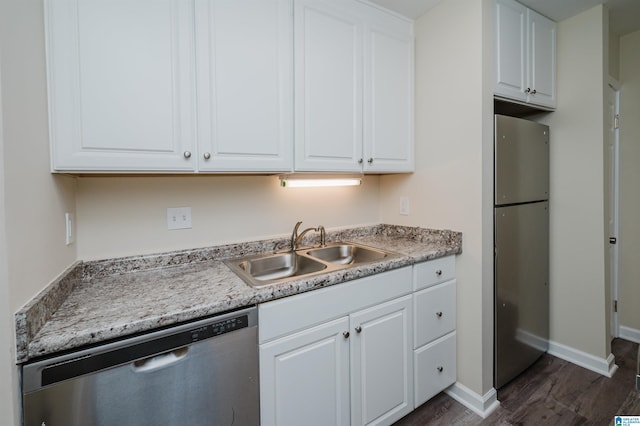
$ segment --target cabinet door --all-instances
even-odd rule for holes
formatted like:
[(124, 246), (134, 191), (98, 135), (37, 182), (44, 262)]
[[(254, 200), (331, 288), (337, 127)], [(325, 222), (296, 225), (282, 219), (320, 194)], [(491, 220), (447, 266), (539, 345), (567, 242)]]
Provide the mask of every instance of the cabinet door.
[(196, 41), (197, 57), (199, 170), (204, 171), (236, 172), (292, 171), (293, 111), (292, 55), (292, 9), (291, 0), (196, 0)]
[(341, 0), (296, 0), (294, 21), (295, 33), (294, 44), (295, 68), (295, 170), (300, 171), (335, 171), (360, 172), (362, 155), (362, 23), (352, 3)]
[(552, 21), (541, 15), (528, 9), (529, 41), (530, 56), (529, 79), (531, 90), (536, 90), (529, 96), (529, 101), (536, 104), (556, 108), (556, 89), (555, 85), (556, 77), (555, 69), (556, 47), (556, 24)]
[(407, 172), (413, 170), (414, 134), (414, 56), (413, 23), (373, 8), (369, 8), (364, 31), (364, 88), (363, 95), (364, 115), (363, 132), (364, 172)]
[(351, 344), (351, 381), (352, 425), (377, 424), (389, 424), (403, 417), (413, 409), (413, 355), (411, 338), (412, 334), (412, 309), (411, 296), (407, 296), (361, 311), (350, 316)]
[(527, 19), (527, 9), (516, 1), (510, 0), (495, 0), (495, 82), (494, 93), (499, 96), (522, 101), (527, 101), (526, 85), (527, 81), (527, 47), (526, 43)]
[(45, 9), (48, 83), (49, 87), (50, 131), (53, 171), (190, 171), (194, 169), (195, 126), (194, 108), (195, 98), (193, 42), (193, 6), (181, 0), (94, 0), (90, 1), (68, 0), (45, 0)]
[(260, 373), (261, 425), (291, 426), (308, 425), (349, 425), (350, 414), (349, 391), (349, 339), (342, 334), (348, 331), (349, 321), (344, 317), (265, 344), (260, 345)]

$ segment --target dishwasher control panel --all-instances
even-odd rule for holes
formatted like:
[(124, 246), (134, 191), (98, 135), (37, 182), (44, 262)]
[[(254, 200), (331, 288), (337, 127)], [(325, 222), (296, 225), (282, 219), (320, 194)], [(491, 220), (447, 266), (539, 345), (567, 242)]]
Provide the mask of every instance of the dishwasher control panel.
[(244, 328), (248, 327), (249, 325), (248, 315), (243, 315), (224, 320), (200, 327), (191, 331), (191, 341), (194, 342), (212, 337), (218, 336), (224, 334)]

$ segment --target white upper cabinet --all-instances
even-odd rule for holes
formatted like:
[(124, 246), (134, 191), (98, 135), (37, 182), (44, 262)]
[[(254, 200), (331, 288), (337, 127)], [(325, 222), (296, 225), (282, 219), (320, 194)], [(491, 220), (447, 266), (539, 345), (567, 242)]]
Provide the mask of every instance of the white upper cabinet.
[(199, 170), (236, 172), (241, 171), (290, 171), (292, 167), (293, 139), (292, 44), (292, 10), (290, 0), (196, 0), (196, 56), (197, 62)]
[(341, 0), (295, 0), (295, 27), (295, 171), (373, 172), (404, 172), (413, 171), (413, 23), (364, 3)]
[(309, 0), (296, 0), (295, 5), (294, 39), (295, 53), (295, 169), (301, 171), (361, 171), (362, 147), (362, 22), (353, 7), (353, 3), (342, 0), (327, 1)]
[(54, 170), (119, 171), (192, 171), (195, 166), (193, 151), (195, 147), (195, 112), (193, 10), (189, 3), (178, 0), (47, 0), (45, 4), (52, 166)]
[(255, 172), (288, 171), (292, 170), (292, 0), (191, 0), (46, 0), (46, 10), (48, 75), (51, 125), (52, 167), (55, 171), (211, 172)]
[(529, 70), (529, 78), (530, 86), (533, 92), (530, 96), (530, 102), (535, 104), (556, 108), (556, 24), (552, 21), (541, 15), (529, 9), (528, 13), (530, 59), (531, 63)]
[(413, 22), (377, 7), (353, 0), (45, 0), (45, 14), (52, 170), (60, 172), (209, 173), (266, 173), (299, 171), (388, 173), (413, 171)]
[(391, 16), (377, 9), (370, 9), (370, 18), (364, 28), (364, 102), (363, 143), (364, 171), (369, 172), (403, 172), (412, 171), (414, 167), (414, 41), (412, 24), (402, 19)]
[(496, 0), (495, 11), (495, 56), (496, 60), (495, 71), (495, 93), (514, 100), (527, 101), (526, 89), (527, 81), (527, 64), (526, 31), (527, 25), (526, 21), (527, 9), (518, 3), (510, 0)]
[(512, 0), (496, 0), (495, 7), (495, 83), (494, 92), (496, 96), (555, 109), (556, 103), (555, 69), (556, 63), (556, 23)]

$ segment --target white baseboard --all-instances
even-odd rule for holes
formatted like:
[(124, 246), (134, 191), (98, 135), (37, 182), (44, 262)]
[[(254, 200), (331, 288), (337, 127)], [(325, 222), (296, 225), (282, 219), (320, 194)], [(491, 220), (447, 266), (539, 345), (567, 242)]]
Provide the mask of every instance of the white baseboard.
[(487, 417), (501, 405), (497, 399), (497, 391), (493, 388), (483, 396), (472, 391), (472, 390), (458, 382), (457, 382), (444, 391), (445, 393), (471, 410), (483, 418)]
[(618, 367), (615, 363), (615, 358), (613, 354), (611, 354), (605, 359), (600, 358), (587, 353), (550, 340), (548, 353), (554, 356), (595, 372), (607, 377), (612, 377)]
[(548, 348), (549, 342), (547, 338), (539, 336), (527, 331), (517, 328), (515, 335), (515, 339), (520, 342), (526, 345), (534, 348), (542, 352), (546, 352)]
[(619, 329), (619, 337), (623, 339), (637, 343), (640, 343), (640, 330), (629, 327), (624, 326), (620, 326)]

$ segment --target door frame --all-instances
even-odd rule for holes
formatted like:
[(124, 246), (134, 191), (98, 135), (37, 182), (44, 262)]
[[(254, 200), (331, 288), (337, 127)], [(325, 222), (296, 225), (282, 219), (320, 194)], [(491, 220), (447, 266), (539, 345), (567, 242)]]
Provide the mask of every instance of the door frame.
[[(619, 156), (620, 146), (620, 126), (614, 128), (613, 155), (613, 159), (608, 158), (614, 170), (608, 174), (606, 183), (609, 188), (613, 187), (608, 200), (608, 208), (612, 211), (613, 221), (613, 229), (607, 229), (609, 236), (616, 238), (616, 243), (611, 247), (614, 253), (607, 249), (607, 256), (611, 256), (610, 263), (610, 292), (611, 308), (610, 323), (609, 327), (612, 339), (620, 336), (620, 331), (619, 316), (614, 307), (614, 303), (618, 300), (619, 290), (619, 248), (620, 244), (619, 237), (620, 174), (620, 160)], [(610, 77), (606, 88), (608, 98), (611, 93), (614, 97), (614, 121), (617, 116), (619, 124), (620, 122), (620, 82)], [(610, 143), (608, 133), (606, 144)], [(612, 177), (613, 182), (610, 181)]]

